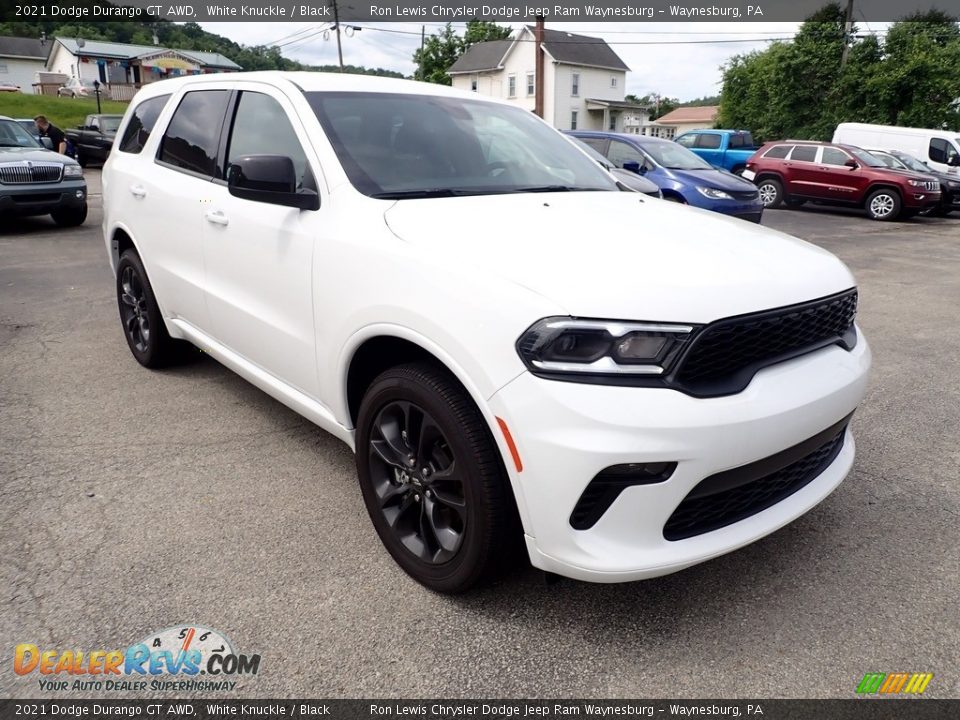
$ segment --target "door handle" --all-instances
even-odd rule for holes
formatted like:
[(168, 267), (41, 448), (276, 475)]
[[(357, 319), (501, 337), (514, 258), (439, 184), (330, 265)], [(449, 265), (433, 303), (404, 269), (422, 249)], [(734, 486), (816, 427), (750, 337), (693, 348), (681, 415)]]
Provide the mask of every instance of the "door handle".
[(223, 226), (228, 226), (229, 221), (222, 211), (208, 211), (205, 215), (205, 219), (210, 223)]
[(138, 185), (134, 185), (129, 188), (131, 193), (134, 197), (142, 199), (147, 195), (146, 189), (142, 186)]

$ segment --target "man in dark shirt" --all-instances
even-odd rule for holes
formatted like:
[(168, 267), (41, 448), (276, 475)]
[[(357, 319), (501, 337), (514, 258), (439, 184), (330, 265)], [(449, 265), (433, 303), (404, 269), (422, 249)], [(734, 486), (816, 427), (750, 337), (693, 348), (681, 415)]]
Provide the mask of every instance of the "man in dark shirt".
[(46, 117), (42, 115), (38, 115), (34, 119), (35, 124), (41, 137), (46, 137), (50, 138), (54, 149), (61, 154), (66, 154), (67, 148), (67, 143), (65, 133), (58, 128), (50, 123)]

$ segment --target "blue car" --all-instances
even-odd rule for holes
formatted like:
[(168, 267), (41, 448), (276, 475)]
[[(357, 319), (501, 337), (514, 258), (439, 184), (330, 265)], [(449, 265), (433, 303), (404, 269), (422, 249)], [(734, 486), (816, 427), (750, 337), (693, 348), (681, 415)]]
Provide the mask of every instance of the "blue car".
[(636, 135), (594, 131), (570, 131), (569, 134), (580, 139), (609, 159), (615, 166), (638, 173), (651, 180), (660, 188), (665, 199), (737, 217), (757, 223), (761, 220), (763, 208), (757, 189), (752, 183), (729, 172), (715, 168), (683, 146), (668, 140)]

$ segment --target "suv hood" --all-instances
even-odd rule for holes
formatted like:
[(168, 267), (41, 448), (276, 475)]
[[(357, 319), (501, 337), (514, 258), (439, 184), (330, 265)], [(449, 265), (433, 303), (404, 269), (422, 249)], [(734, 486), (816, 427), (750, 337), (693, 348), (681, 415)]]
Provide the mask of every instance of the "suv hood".
[(23, 161), (50, 162), (57, 162), (66, 165), (78, 164), (73, 159), (55, 152), (41, 148), (5, 147), (0, 147), (0, 163)]
[(571, 192), (399, 200), (384, 213), (385, 221), (395, 235), (457, 271), (486, 272), (517, 283), (558, 304), (564, 313), (576, 316), (615, 319), (703, 323), (733, 315), (798, 303), (833, 294), (856, 284), (847, 268), (833, 254), (802, 241), (742, 220), (627, 192)]

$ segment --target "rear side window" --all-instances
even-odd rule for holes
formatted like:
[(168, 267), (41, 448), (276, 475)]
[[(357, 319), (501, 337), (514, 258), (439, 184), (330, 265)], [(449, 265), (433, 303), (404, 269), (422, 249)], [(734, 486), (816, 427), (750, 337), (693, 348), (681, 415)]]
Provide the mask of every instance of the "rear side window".
[(812, 162), (815, 160), (818, 148), (815, 146), (796, 146), (793, 151), (790, 157), (791, 160), (808, 162)]
[(701, 134), (698, 142), (697, 147), (701, 149), (719, 149), (721, 145), (721, 136), (716, 134)]
[[(229, 97), (228, 90), (206, 90), (188, 92), (177, 108), (163, 137), (158, 159), (175, 167), (209, 177), (218, 177), (217, 158), (222, 124)], [(264, 128), (264, 132), (269, 132), (269, 128)]]
[(792, 148), (792, 146), (784, 145), (776, 145), (768, 150), (763, 157), (767, 158), (782, 159), (786, 157)]
[(118, 147), (119, 151), (135, 154), (140, 153), (147, 141), (159, 115), (165, 106), (170, 94), (148, 99), (142, 102), (133, 110), (132, 114)]

